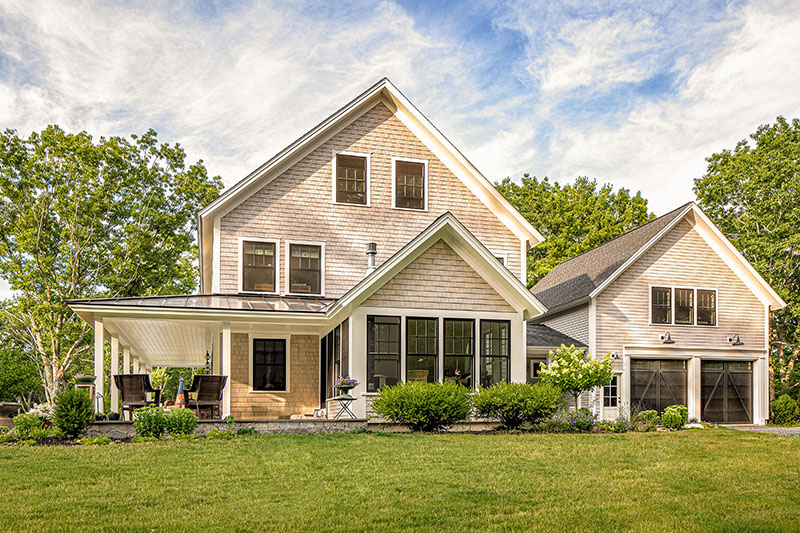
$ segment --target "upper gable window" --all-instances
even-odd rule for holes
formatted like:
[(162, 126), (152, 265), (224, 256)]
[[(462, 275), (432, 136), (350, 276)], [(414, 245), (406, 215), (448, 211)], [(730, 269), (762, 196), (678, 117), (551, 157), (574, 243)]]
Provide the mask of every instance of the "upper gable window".
[(681, 287), (651, 287), (651, 311), (650, 324), (717, 326), (717, 289), (704, 289)]
[(427, 160), (393, 158), (393, 176), (394, 198), (393, 207), (401, 209), (422, 210), (427, 210)]
[(369, 197), (369, 156), (365, 154), (360, 154), (340, 152), (334, 155), (334, 198), (336, 203), (358, 205), (368, 205)]
[(321, 245), (289, 243), (289, 262), (288, 277), (289, 293), (298, 294), (322, 295), (322, 287), (323, 250)]
[(241, 277), (241, 290), (248, 292), (267, 292), (272, 293), (277, 292), (277, 267), (276, 242), (261, 242), (244, 240), (242, 244)]

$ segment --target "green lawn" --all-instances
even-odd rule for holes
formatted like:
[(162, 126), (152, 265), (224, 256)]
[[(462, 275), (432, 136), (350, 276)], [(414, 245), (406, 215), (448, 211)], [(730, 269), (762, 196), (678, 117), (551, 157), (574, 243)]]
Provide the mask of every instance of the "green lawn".
[(798, 438), (724, 430), (693, 430), (667, 434), (583, 435), (443, 435), (373, 434), (240, 437), (233, 441), (205, 440), (71, 448), (0, 448), (0, 530), (46, 531), (84, 529), (116, 531), (277, 530), (359, 531), (368, 530), (614, 530), (800, 530), (800, 442)]

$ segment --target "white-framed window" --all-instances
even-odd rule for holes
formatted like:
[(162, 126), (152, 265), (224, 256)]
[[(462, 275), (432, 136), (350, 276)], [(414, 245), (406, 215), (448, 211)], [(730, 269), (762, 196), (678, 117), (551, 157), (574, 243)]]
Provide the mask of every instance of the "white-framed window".
[(508, 253), (502, 252), (493, 252), (492, 256), (493, 255), (497, 261), (501, 263), (502, 265), (507, 266), (508, 262)]
[(239, 292), (245, 292), (275, 294), (279, 294), (280, 264), (280, 248), (278, 239), (269, 239), (254, 237), (239, 237), (239, 253), (238, 288)]
[(428, 211), (428, 160), (412, 158), (392, 156), (392, 207), (396, 209), (419, 211)]
[(717, 288), (659, 285), (651, 285), (649, 289), (650, 325), (658, 325), (717, 326), (718, 315), (718, 292)]
[(271, 335), (249, 334), (248, 338), (249, 342), (249, 390), (253, 393), (290, 393), (290, 335)]
[(293, 295), (306, 295), (323, 296), (325, 292), (325, 243), (316, 241), (286, 240), (286, 294)]
[(334, 151), (332, 155), (332, 200), (334, 204), (365, 206), (370, 206), (371, 153), (346, 151)]
[(618, 385), (619, 381), (618, 374), (614, 374), (611, 381), (607, 386), (603, 387), (603, 407), (618, 407)]

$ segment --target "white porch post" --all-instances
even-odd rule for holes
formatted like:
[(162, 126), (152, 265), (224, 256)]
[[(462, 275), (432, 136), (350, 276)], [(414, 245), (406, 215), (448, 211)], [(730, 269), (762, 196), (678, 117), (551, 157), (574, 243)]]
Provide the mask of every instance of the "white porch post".
[[(95, 391), (96, 399), (98, 394), (102, 395), (104, 390), (104, 328), (102, 319), (95, 319), (94, 368), (94, 372), (96, 377), (95, 382)], [(104, 402), (93, 399), (96, 412), (104, 412)]]
[(231, 362), (232, 358), (231, 337), (231, 326), (230, 322), (224, 322), (222, 333), (222, 374), (228, 377), (223, 392), (223, 396), (222, 417), (230, 415), (231, 407), (230, 403), (231, 393)]
[(137, 374), (140, 372), (139, 361), (139, 360), (138, 356), (134, 355), (133, 358), (132, 364), (132, 368), (133, 372), (131, 373)]
[(221, 355), (220, 330), (212, 330), (212, 373), (215, 375), (221, 375)]
[(111, 398), (110, 403), (110, 408), (111, 412), (118, 412), (119, 401), (119, 393), (114, 379), (114, 375), (119, 373), (119, 340), (117, 336), (111, 336), (111, 350), (110, 373), (110, 394)]
[(123, 351), (123, 363), (122, 374), (130, 374), (130, 349), (124, 346)]

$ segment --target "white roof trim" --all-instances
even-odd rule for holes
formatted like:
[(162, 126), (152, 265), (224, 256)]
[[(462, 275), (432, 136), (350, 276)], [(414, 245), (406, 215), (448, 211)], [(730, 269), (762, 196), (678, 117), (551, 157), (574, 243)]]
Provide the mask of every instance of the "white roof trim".
[[(691, 203), (665, 227), (644, 245), (588, 296), (593, 299), (612, 283), (656, 243), (691, 212), (702, 225), (699, 229), (696, 223), (697, 232), (755, 295), (766, 305), (770, 305), (772, 309), (779, 309), (786, 306), (785, 302), (752, 266), (696, 204)], [(711, 240), (709, 234), (714, 236), (721, 246)]]
[(221, 217), (250, 196), (254, 187), (261, 187), (279, 175), (300, 156), (336, 133), (380, 101), (386, 104), (395, 114), (431, 151), (438, 158), (522, 241), (532, 247), (544, 240), (543, 236), (498, 192), (492, 184), (386, 77), (378, 82), (291, 144), (223, 193), (214, 201), (199, 211), (198, 218), (198, 238), (200, 246), (201, 287), (206, 288), (205, 271), (211, 263), (213, 245), (211, 232), (213, 219)]

